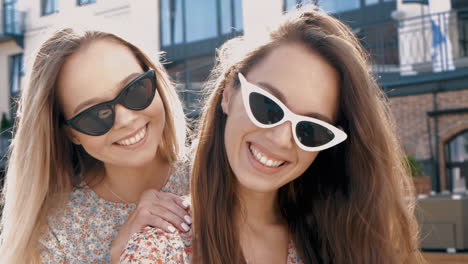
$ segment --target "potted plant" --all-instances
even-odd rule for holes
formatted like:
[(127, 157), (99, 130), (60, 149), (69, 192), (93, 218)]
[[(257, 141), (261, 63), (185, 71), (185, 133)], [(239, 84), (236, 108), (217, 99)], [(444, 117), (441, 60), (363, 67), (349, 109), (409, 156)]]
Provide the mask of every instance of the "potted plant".
[(422, 164), (412, 155), (408, 155), (404, 158), (407, 163), (409, 168), (410, 168), (411, 174), (415, 188), (416, 195), (423, 194), (429, 195), (431, 192), (431, 180), (429, 176), (425, 176), (422, 170), (421, 171)]

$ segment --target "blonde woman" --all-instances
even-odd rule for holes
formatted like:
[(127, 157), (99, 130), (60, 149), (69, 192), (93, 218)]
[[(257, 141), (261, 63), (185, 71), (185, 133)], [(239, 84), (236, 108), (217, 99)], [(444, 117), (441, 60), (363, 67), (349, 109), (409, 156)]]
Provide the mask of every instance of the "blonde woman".
[(152, 62), (142, 51), (122, 38), (110, 33), (94, 31), (84, 31), (67, 28), (56, 32), (42, 44), (34, 61), (28, 86), (24, 88), (19, 105), (18, 119), (12, 144), (3, 195), (4, 201), (1, 236), (0, 263), (111, 263), (111, 243), (115, 249), (112, 254), (118, 256), (131, 234), (146, 226), (155, 226), (170, 232), (188, 230), (191, 222), (186, 210), (188, 206), (178, 195), (187, 193), (188, 181), (185, 165), (179, 163), (184, 144), (185, 126), (182, 108), (174, 88), (161, 64)]

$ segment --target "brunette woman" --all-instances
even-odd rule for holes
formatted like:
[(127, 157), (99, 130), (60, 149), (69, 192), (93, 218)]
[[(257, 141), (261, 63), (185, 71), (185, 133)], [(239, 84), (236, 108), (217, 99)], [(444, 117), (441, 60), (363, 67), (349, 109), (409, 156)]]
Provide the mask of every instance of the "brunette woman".
[(396, 137), (392, 119), (384, 94), (369, 71), (367, 56), (358, 40), (346, 25), (311, 5), (285, 15), (281, 23), (263, 35), (241, 37), (228, 41), (219, 49), (217, 64), (207, 85), (211, 92), (202, 116), (199, 129), (199, 142), (194, 163), (191, 185), (193, 228), (191, 233), (168, 233), (162, 230), (148, 228), (132, 237), (121, 257), (122, 263), (190, 263), (209, 264), (255, 263), (343, 263), (394, 264), (423, 262), (418, 249), (418, 229), (413, 211), (408, 173), (402, 161), (403, 154)]

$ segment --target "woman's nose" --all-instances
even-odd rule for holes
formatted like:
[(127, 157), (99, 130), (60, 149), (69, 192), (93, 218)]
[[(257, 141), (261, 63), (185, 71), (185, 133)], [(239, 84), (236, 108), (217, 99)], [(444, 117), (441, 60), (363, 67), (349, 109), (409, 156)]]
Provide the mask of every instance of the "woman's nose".
[(291, 124), (292, 123), (288, 121), (280, 125), (270, 128), (266, 129), (268, 130), (266, 135), (271, 141), (275, 143), (275, 145), (283, 149), (289, 149), (293, 146), (294, 142), (293, 143), (294, 140), (292, 136)]
[(119, 104), (115, 104), (115, 118), (114, 127), (117, 129), (132, 126), (132, 125), (136, 120), (138, 115), (137, 111), (132, 110), (125, 107)]

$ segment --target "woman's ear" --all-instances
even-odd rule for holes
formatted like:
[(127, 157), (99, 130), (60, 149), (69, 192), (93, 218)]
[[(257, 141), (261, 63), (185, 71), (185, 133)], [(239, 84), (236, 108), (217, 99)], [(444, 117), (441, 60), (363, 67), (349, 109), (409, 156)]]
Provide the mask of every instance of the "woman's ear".
[(228, 115), (230, 102), (233, 91), (232, 82), (229, 82), (225, 87), (222, 96), (221, 106), (223, 110), (223, 112), (227, 115)]

